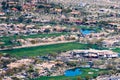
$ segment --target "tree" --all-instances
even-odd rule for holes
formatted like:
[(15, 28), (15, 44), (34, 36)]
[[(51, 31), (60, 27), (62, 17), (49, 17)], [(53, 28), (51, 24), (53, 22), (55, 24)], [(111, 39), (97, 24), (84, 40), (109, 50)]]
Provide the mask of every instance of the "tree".
[(50, 29), (45, 29), (44, 31), (45, 33), (49, 33), (50, 31)]
[(83, 79), (79, 76), (78, 78), (77, 76), (77, 80), (81, 80)]
[(25, 22), (28, 23), (33, 22), (31, 21), (33, 20), (29, 19)]
[(18, 19), (18, 22), (22, 23), (24, 20), (24, 19), (21, 15)]
[(9, 4), (6, 3), (8, 2), (3, 1), (2, 4), (2, 9), (5, 10), (9, 8)]
[(1, 4), (3, 5), (1, 6), (5, 6), (7, 4), (4, 0)]
[(31, 0), (26, 0), (26, 2), (31, 2)]
[(84, 17), (82, 21), (84, 23), (89, 20), (85, 17)]
[(30, 65), (27, 71), (28, 72), (30, 73), (34, 72), (33, 66), (31, 65)]
[(69, 66), (74, 67), (77, 65), (76, 62), (73, 61), (65, 63)]
[(37, 8), (40, 9), (45, 7), (42, 5), (38, 5)]
[(5, 47), (3, 44), (0, 48), (2, 49), (6, 48)]
[(88, 75), (85, 77), (85, 80), (90, 80), (91, 77)]
[(6, 75), (9, 76), (13, 75), (14, 73), (15, 72), (11, 69), (9, 69), (6, 71)]
[(10, 18), (8, 16), (8, 19), (7, 17), (5, 21), (8, 23), (10, 22)]
[(36, 44), (36, 41), (34, 40), (29, 41), (33, 44)]
[(20, 11), (22, 11), (22, 6), (18, 5), (16, 5), (16, 8)]
[(57, 53), (53, 53), (53, 52), (49, 54), (50, 56), (55, 58), (57, 55)]
[(104, 27), (108, 25), (108, 22), (104, 21), (99, 21), (101, 22), (97, 22), (98, 27)]
[(67, 79), (65, 80), (69, 80), (71, 79)]
[(70, 13), (72, 10), (68, 8), (69, 9), (64, 9), (63, 8), (62, 13)]
[(19, 2), (19, 0), (14, 0), (15, 2)]
[(20, 79), (16, 77), (12, 77), (13, 80), (20, 80)]

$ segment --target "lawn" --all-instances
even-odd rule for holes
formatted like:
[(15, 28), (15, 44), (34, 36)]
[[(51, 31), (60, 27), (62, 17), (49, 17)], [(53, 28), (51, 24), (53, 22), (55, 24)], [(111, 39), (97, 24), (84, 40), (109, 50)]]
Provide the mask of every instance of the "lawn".
[(95, 45), (86, 44), (82, 44), (77, 42), (69, 42), (71, 43), (67, 43), (55, 44), (50, 45), (38, 46), (34, 47), (22, 48), (18, 49), (6, 50), (0, 51), (0, 53), (7, 53), (11, 55), (19, 57), (18, 56), (20, 57), (25, 56), (37, 56), (50, 54), (54, 53), (53, 54), (57, 52), (68, 51), (68, 50), (79, 49), (87, 49), (91, 48), (96, 49), (99, 47)]
[[(50, 34), (33, 34), (33, 35), (27, 35), (27, 36), (18, 36), (17, 34), (16, 36), (9, 36), (9, 37), (5, 36), (4, 37), (0, 37), (0, 42), (4, 42), (5, 44), (3, 44), (4, 46), (11, 46), (11, 45), (14, 45), (15, 43), (10, 42), (11, 40), (16, 40), (16, 39), (26, 39), (26, 38), (43, 38), (43, 37), (56, 37), (56, 36), (65, 35), (70, 33), (50, 33)], [(17, 44), (17, 43), (16, 43)], [(2, 46), (2, 45), (1, 46)]]
[(120, 48), (116, 48), (114, 49), (111, 50), (118, 53), (120, 53)]
[[(54, 76), (50, 77), (44, 76), (39, 78), (33, 79), (30, 80), (83, 80), (84, 77), (85, 78), (93, 78), (97, 77), (100, 72), (105, 72), (105, 70), (98, 69), (88, 68), (80, 68), (80, 69), (82, 72), (82, 74), (78, 76), (69, 77), (62, 75), (64, 76)], [(93, 72), (93, 74), (89, 74), (89, 72)], [(82, 78), (82, 79), (78, 79), (78, 78)], [(97, 70), (98, 70), (98, 71), (97, 72)], [(88, 79), (86, 79), (86, 80), (87, 80)]]

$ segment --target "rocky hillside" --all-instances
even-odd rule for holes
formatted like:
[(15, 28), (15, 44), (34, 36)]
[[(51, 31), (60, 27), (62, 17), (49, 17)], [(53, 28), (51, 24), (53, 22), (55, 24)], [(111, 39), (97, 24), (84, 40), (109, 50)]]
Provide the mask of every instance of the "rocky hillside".
[(60, 3), (68, 5), (76, 5), (77, 3), (77, 5), (81, 3), (93, 4), (104, 5), (113, 5), (114, 4), (119, 5), (120, 4), (120, 0), (48, 0), (51, 2)]

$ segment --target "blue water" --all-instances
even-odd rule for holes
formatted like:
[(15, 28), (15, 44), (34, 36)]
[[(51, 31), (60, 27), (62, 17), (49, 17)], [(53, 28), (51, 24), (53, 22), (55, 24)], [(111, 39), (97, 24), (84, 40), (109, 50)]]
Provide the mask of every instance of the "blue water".
[(93, 31), (91, 30), (80, 30), (83, 35), (87, 35), (91, 33)]
[(120, 53), (118, 55), (120, 58)]
[(64, 74), (66, 76), (76, 76), (82, 74), (82, 71), (78, 68), (74, 69), (66, 70)]

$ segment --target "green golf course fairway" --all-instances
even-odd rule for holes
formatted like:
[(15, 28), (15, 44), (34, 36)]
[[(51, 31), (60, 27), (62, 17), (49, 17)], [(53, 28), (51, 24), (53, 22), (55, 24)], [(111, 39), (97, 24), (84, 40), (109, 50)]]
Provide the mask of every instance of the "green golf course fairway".
[(98, 46), (89, 44), (83, 44), (76, 42), (69, 42), (71, 43), (66, 43), (56, 44), (48, 45), (40, 46), (32, 47), (24, 48), (16, 49), (6, 50), (0, 51), (0, 53), (7, 53), (11, 55), (19, 57), (28, 56), (28, 57), (33, 56), (38, 56), (50, 54), (55, 54), (59, 52), (67, 51), (75, 49), (87, 49), (91, 48), (95, 49), (99, 47)]

